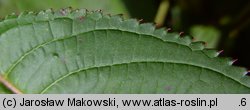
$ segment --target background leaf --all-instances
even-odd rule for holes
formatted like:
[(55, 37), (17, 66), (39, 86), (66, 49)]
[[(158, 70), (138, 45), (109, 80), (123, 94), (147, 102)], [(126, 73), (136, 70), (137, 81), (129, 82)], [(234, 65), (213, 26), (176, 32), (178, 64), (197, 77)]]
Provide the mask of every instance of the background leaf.
[(209, 48), (216, 48), (220, 38), (220, 31), (214, 27), (210, 26), (194, 25), (196, 26), (191, 27), (190, 33), (194, 36), (195, 40), (199, 41), (203, 41), (206, 42), (206, 47)]
[[(127, 17), (129, 17), (129, 14), (125, 6), (122, 1), (123, 0), (20, 0), (0, 0), (0, 15), (3, 16), (7, 15), (7, 14), (15, 12), (18, 13), (25, 11), (36, 11), (43, 10), (51, 8), (55, 9), (59, 9), (67, 7), (80, 8), (85, 8), (89, 10), (102, 10), (106, 13), (121, 14), (121, 13), (125, 15)], [(94, 2), (94, 6), (93, 4)]]

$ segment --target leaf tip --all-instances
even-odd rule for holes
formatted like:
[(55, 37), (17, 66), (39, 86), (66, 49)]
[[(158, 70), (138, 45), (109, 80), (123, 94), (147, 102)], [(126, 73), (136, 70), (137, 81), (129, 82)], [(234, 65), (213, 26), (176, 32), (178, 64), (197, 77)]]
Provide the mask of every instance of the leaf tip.
[(250, 70), (246, 71), (243, 75), (243, 77), (246, 76), (250, 76)]
[(178, 34), (180, 35), (178, 36), (183, 37), (184, 33), (183, 31)]
[(228, 63), (230, 64), (228, 65), (232, 65), (238, 61), (238, 59), (234, 59)]
[(168, 32), (172, 32), (172, 29), (171, 28), (167, 28), (166, 31)]
[(144, 21), (144, 19), (138, 19), (136, 20), (140, 23), (143, 23)]
[(224, 51), (225, 50), (221, 50), (217, 52), (217, 56), (221, 55)]
[(104, 12), (100, 9), (97, 9), (95, 12), (103, 13)]

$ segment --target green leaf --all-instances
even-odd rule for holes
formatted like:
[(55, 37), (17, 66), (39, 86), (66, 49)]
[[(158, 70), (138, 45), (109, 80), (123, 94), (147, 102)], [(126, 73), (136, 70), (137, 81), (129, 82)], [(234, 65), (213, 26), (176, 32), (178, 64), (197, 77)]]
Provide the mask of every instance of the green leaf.
[(125, 5), (122, 0), (20, 0), (0, 0), (0, 16), (4, 16), (9, 13), (15, 12), (19, 13), (25, 11), (34, 11), (52, 8), (55, 9), (60, 9), (64, 7), (70, 7), (68, 6), (75, 8), (83, 8), (83, 7), (90, 10), (98, 10), (102, 9), (104, 12), (109, 13), (118, 14), (122, 13), (127, 17), (129, 17), (129, 13)]
[(214, 27), (210, 26), (196, 25), (194, 26), (192, 26), (190, 30), (190, 33), (194, 36), (196, 40), (201, 41), (203, 41), (207, 43), (207, 46), (205, 47), (210, 48), (216, 48), (218, 44), (220, 38), (220, 34), (221, 34), (219, 30)]
[(232, 62), (226, 58), (217, 58), (218, 52), (212, 50), (204, 49), (203, 42), (192, 42), (189, 36), (180, 37), (178, 33), (169, 33), (162, 29), (156, 29), (151, 23), (140, 24), (134, 19), (123, 20), (120, 16), (114, 16), (104, 15), (99, 12), (89, 12), (85, 10), (78, 10), (72, 11), (69, 9), (64, 9), (54, 12), (50, 10), (42, 11), (38, 13), (23, 13), (18, 16), (9, 16), (4, 20), (0, 22), (0, 68), (2, 80), (1, 81), (10, 88), (14, 88), (23, 93), (122, 93), (250, 93), (250, 79), (246, 74), (246, 70), (242, 68), (231, 66)]

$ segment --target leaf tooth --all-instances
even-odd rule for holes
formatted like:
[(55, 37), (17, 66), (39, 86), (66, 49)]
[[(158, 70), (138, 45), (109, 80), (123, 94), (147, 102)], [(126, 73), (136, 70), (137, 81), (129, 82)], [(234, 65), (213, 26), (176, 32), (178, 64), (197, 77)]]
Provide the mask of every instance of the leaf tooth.
[(113, 16), (109, 13), (104, 15), (108, 16), (110, 18)]
[(152, 23), (155, 29), (156, 29), (160, 28), (156, 22), (149, 22)]
[(76, 9), (72, 11), (72, 13), (77, 12), (81, 11), (79, 10), (81, 9)]
[(191, 37), (187, 35), (186, 35), (182, 37), (181, 36), (179, 40), (181, 40), (179, 41), (183, 43), (182, 44), (186, 45), (190, 45), (192, 42), (192, 37)]
[(179, 32), (179, 35), (181, 38), (184, 34), (184, 32)]
[(101, 19), (102, 17), (103, 19), (103, 14), (98, 12), (92, 12), (89, 14), (87, 14), (88, 18), (89, 18), (96, 21)]
[(203, 43), (204, 47), (207, 47), (207, 42), (203, 42), (205, 41), (201, 42)]
[(204, 54), (205, 53), (208, 57), (213, 58), (218, 56), (218, 52), (216, 50), (212, 49), (204, 49), (202, 50)]
[(205, 42), (199, 41), (195, 42), (192, 42), (190, 45), (190, 47), (194, 50), (203, 50), (205, 48), (204, 43)]
[(112, 28), (117, 28), (121, 27), (121, 22), (122, 24), (123, 18), (119, 15), (114, 15), (110, 17), (109, 23)]
[(137, 20), (140, 24), (144, 22), (144, 19), (137, 19)]
[(63, 9), (59, 10), (59, 11), (62, 16), (66, 16), (67, 14), (67, 10)]
[(104, 14), (103, 17), (106, 18), (110, 19), (112, 15), (110, 14)]
[(42, 11), (41, 11), (37, 14), (36, 19), (38, 21), (45, 21), (51, 19), (49, 18), (53, 18), (53, 14), (45, 11), (46, 10)]
[(84, 13), (84, 16), (86, 14), (88, 10), (86, 9), (78, 9), (74, 12), (83, 13)]
[(95, 12), (103, 13), (104, 12), (100, 9), (96, 9), (98, 10), (95, 10)]
[(18, 16), (18, 18), (25, 16), (29, 14), (27, 11), (23, 11), (25, 12), (21, 12)]
[(168, 28), (165, 30), (169, 33), (172, 32), (172, 28)]
[(138, 30), (140, 33), (153, 34), (155, 30), (155, 25), (152, 23), (142, 23), (144, 24), (140, 24)]
[(70, 11), (68, 12), (70, 12), (74, 11), (72, 7), (70, 6), (65, 9)]
[(8, 15), (4, 18), (5, 20), (10, 19), (16, 18), (19, 17), (15, 14), (17, 13), (13, 13), (9, 15)]
[(28, 14), (36, 15), (35, 14), (35, 12), (31, 11), (29, 11)]
[(66, 13), (67, 14), (71, 14), (69, 13), (73, 12), (73, 8), (71, 7), (66, 7), (68, 8), (64, 8), (64, 10)]
[(118, 20), (120, 22), (121, 22), (125, 19), (122, 17), (122, 14), (115, 14), (117, 15), (113, 15), (112, 14), (111, 19)]
[(238, 61), (238, 59), (234, 59), (230, 61), (229, 64), (229, 65), (233, 65), (234, 63)]
[(86, 12), (89, 13), (91, 12), (86, 8)]
[(125, 30), (130, 31), (135, 31), (139, 25), (139, 24), (136, 19), (126, 19), (128, 20), (124, 20), (121, 25), (123, 25), (120, 27), (124, 27), (121, 29)]
[(243, 73), (243, 77), (248, 76), (250, 75), (250, 70), (247, 71)]
[(224, 51), (225, 50), (221, 50), (217, 52), (217, 56), (221, 55)]
[(58, 17), (62, 17), (70, 15), (71, 11), (71, 9), (69, 8), (63, 8), (54, 12), (54, 16), (57, 18)]
[(156, 29), (154, 32), (154, 35), (159, 36), (159, 38), (163, 39), (164, 40), (166, 39), (164, 39), (166, 35), (167, 35), (167, 32), (165, 30), (167, 29), (163, 28), (158, 28), (160, 29)]
[(121, 17), (120, 18), (124, 19), (123, 15), (124, 16), (123, 14), (117, 14), (113, 16)]
[(45, 11), (42, 11), (38, 12), (37, 16), (41, 17), (45, 15)]
[(73, 10), (71, 13), (71, 16), (75, 19), (79, 19), (80, 18), (81, 20), (83, 16), (83, 19), (86, 15), (86, 9), (75, 9), (77, 10)]
[(179, 39), (179, 34), (175, 32), (170, 32), (172, 33), (168, 32), (167, 31), (166, 38), (168, 39), (176, 41)]
[(54, 13), (53, 9), (52, 8), (50, 8), (46, 10), (45, 9), (45, 13)]
[(37, 16), (37, 14), (33, 12), (23, 12), (19, 14), (17, 19), (16, 20), (18, 24), (28, 24), (32, 22), (34, 22), (34, 21)]
[(225, 60), (224, 64), (225, 62), (227, 65), (232, 66), (232, 63), (233, 59), (229, 57), (224, 57), (220, 58)]

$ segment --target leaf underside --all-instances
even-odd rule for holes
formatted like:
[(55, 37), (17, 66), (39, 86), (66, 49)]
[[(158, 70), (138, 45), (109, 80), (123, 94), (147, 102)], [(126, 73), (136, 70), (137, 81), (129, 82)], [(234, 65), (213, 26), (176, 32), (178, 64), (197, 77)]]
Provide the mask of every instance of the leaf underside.
[[(105, 15), (100, 12), (90, 12), (83, 9), (79, 10), (64, 9), (54, 12), (51, 10), (42, 11), (38, 13), (28, 12), (30, 13), (22, 13), (18, 16), (12, 15), (8, 16), (0, 22), (0, 73), (5, 80), (15, 88), (24, 93), (40, 93), (44, 94), (51, 93), (250, 93), (250, 79), (246, 74), (246, 70), (242, 68), (231, 66), (231, 61), (227, 58), (217, 58), (218, 54), (215, 50), (205, 49), (202, 42), (193, 42), (189, 36), (180, 37), (178, 33), (169, 33), (163, 29), (156, 29), (151, 23), (139, 24), (137, 20), (133, 19), (124, 20), (121, 16), (115, 16)], [(3, 84), (0, 87), (0, 93), (11, 93)]]

